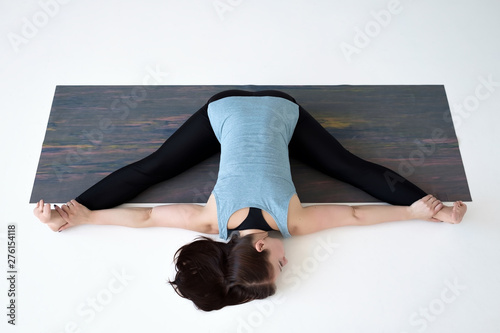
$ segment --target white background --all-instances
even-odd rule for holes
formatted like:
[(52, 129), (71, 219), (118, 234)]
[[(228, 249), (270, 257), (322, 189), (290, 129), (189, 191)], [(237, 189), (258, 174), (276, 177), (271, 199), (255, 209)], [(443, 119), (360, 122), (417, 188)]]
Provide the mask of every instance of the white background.
[[(500, 1), (448, 1), (412, 0), (388, 1), (223, 0), (67, 1), (2, 1), (0, 5), (0, 75), (1, 99), (0, 230), (1, 236), (0, 313), (2, 332), (309, 332), (498, 332), (500, 328), (500, 245), (497, 201), (499, 185), (498, 162), (500, 87)], [(285, 241), (288, 263), (276, 297), (210, 313), (198, 312), (190, 302), (177, 296), (165, 282), (173, 276), (172, 258), (177, 248), (198, 235), (189, 231), (166, 229), (137, 230), (120, 227), (81, 227), (54, 234), (32, 216), (33, 205), (28, 204), (56, 85), (135, 85), (142, 84), (282, 84), (325, 85), (352, 84), (445, 84), (473, 200), (463, 224), (449, 225), (418, 221), (389, 223), (370, 227), (341, 228)], [(17, 223), (18, 285), (16, 327), (7, 324), (7, 224)], [(349, 45), (357, 51), (351, 54), (341, 51)]]

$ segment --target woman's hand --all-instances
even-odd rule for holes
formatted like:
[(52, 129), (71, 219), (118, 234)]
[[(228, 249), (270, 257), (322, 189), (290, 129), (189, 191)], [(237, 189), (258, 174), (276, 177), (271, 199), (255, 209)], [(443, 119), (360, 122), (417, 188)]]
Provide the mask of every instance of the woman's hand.
[(428, 195), (423, 198), (413, 203), (409, 208), (411, 216), (415, 219), (419, 219), (428, 220), (436, 222), (441, 222), (433, 217), (444, 207), (441, 201), (431, 195)]
[(91, 211), (87, 208), (79, 203), (75, 200), (71, 200), (66, 204), (61, 207), (55, 206), (56, 211), (59, 213), (63, 220), (67, 223), (58, 230), (61, 231), (72, 226), (80, 224), (85, 224), (89, 223), (91, 215)]

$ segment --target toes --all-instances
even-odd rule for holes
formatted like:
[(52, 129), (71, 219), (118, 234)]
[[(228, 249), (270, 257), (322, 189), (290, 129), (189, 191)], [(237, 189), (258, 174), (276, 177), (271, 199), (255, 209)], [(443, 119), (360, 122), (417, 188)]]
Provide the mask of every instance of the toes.
[(43, 212), (42, 213), (46, 216), (50, 216), (51, 212), (50, 204), (48, 203), (46, 203), (43, 208)]
[(456, 201), (453, 206), (452, 217), (454, 221), (452, 222), (457, 224), (461, 222), (466, 212), (467, 208), (465, 204), (461, 201)]

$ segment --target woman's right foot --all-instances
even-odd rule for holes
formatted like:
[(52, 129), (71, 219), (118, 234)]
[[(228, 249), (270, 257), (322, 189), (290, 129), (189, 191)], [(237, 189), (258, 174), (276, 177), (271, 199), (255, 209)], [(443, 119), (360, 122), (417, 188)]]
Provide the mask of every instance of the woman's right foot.
[(45, 203), (41, 199), (37, 204), (33, 211), (34, 215), (43, 223), (47, 225), (51, 230), (56, 232), (60, 230), (61, 227), (68, 223), (62, 219), (59, 213), (55, 212), (56, 211), (51, 210), (49, 203)]

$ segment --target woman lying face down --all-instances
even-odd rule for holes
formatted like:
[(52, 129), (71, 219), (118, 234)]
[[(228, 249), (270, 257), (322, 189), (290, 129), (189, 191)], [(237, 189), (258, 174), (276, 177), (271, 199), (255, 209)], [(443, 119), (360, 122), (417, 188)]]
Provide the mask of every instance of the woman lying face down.
[[(208, 234), (219, 234), (222, 242), (203, 237), (180, 248), (175, 255), (176, 274), (171, 284), (179, 295), (193, 301), (199, 309), (209, 311), (268, 297), (276, 292), (276, 279), (287, 262), (282, 240), (270, 237), (268, 231), (277, 230), (286, 238), (297, 235), (303, 235), (341, 226), (370, 225), (384, 222), (416, 219), (438, 222), (460, 223), (468, 207), (460, 201), (448, 206), (396, 173), (384, 167), (359, 158), (348, 151), (289, 95), (278, 91), (251, 92), (232, 90), (217, 94), (192, 116), (152, 154), (112, 173), (77, 197), (61, 207), (51, 210), (50, 204), (40, 201), (34, 209), (34, 214), (56, 232), (82, 224), (115, 225), (134, 227), (175, 227)], [(206, 204), (175, 204), (144, 208), (126, 208), (119, 205), (129, 201), (147, 188), (177, 175), (216, 153), (221, 155), (217, 182)], [(324, 173), (361, 189), (374, 197), (392, 205), (313, 205), (304, 207), (298, 197), (291, 176), (289, 155)], [(230, 231), (239, 230), (239, 234), (230, 237)], [(398, 182), (387, 182), (388, 177)]]

